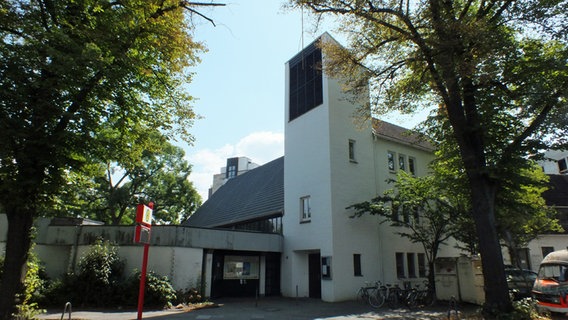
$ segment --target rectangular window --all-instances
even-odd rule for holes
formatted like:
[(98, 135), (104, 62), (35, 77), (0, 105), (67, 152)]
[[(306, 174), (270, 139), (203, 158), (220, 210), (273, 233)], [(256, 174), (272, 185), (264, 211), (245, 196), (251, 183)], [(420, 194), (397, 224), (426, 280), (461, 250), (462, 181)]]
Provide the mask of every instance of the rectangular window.
[(427, 276), (426, 273), (426, 265), (425, 254), (423, 253), (419, 253), (417, 254), (418, 266), (418, 271), (419, 277), (421, 277), (423, 278)]
[(415, 256), (415, 254), (413, 253), (407, 253), (407, 258), (408, 274), (409, 278), (416, 278)]
[(401, 154), (399, 154), (398, 160), (399, 168), (400, 170), (405, 171), (406, 171), (406, 156)]
[(413, 210), (413, 214), (414, 222), (415, 224), (419, 224), (420, 218), (419, 210), (421, 209), (417, 208), (414, 208)]
[(229, 166), (227, 172), (227, 178), (230, 179), (236, 177), (237, 173), (236, 172), (236, 166)]
[(348, 143), (348, 147), (349, 159), (350, 162), (356, 162), (355, 153), (355, 140), (350, 139)]
[(306, 196), (301, 198), (300, 197), (300, 202), (301, 222), (307, 222), (311, 220), (311, 213), (310, 200), (310, 196)]
[(567, 173), (568, 171), (566, 158), (558, 160), (559, 173)]
[(353, 254), (353, 262), (354, 272), (354, 276), (362, 276), (361, 263), (361, 254)]
[(404, 253), (400, 252), (396, 252), (396, 265), (397, 277), (400, 278), (405, 278), (404, 256)]
[(388, 167), (389, 171), (395, 171), (395, 153), (391, 151), (388, 151), (387, 155)]
[(223, 279), (259, 279), (260, 272), (259, 263), (259, 256), (225, 256), (224, 260)]
[(291, 121), (323, 103), (323, 80), (321, 67), (322, 59), (322, 54), (321, 50), (315, 42), (289, 61), (289, 121)]
[(546, 246), (545, 246), (541, 247), (541, 249), (543, 258), (550, 253), (554, 251), (554, 247)]
[(415, 158), (411, 157), (409, 157), (408, 160), (408, 169), (410, 174), (414, 176), (416, 175), (416, 162)]
[(402, 207), (402, 211), (403, 219), (404, 223), (409, 224), (410, 224), (410, 215), (409, 210), (407, 207), (406, 209)]

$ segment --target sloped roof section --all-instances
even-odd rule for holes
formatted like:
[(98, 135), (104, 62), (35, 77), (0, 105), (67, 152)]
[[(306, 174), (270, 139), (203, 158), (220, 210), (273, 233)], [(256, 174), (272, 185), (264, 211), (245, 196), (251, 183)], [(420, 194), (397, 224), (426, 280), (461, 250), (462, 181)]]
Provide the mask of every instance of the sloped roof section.
[(414, 147), (428, 151), (432, 151), (435, 149), (433, 145), (416, 132), (406, 128), (398, 126), (394, 124), (374, 118), (373, 119), (373, 133), (378, 137), (395, 142), (410, 145)]
[(282, 213), (284, 206), (284, 156), (229, 180), (212, 195), (196, 211), (183, 225), (195, 227), (205, 227), (209, 228), (220, 227)]

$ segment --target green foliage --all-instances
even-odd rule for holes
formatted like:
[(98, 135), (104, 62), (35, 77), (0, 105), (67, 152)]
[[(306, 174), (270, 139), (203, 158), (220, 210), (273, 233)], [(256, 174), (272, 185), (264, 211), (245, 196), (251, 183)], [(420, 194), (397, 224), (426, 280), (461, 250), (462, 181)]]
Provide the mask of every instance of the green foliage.
[(510, 313), (497, 315), (496, 319), (503, 320), (530, 320), (545, 319), (549, 319), (548, 317), (544, 317), (538, 312), (538, 308), (536, 300), (531, 298), (527, 298), (516, 301), (513, 301), (513, 311)]
[[(193, 39), (194, 24), (187, 14), (196, 13), (195, 7), (203, 4), (184, 1), (138, 0), (111, 1), (107, 0), (89, 0), (37, 1), (16, 0), (0, 2), (0, 121), (0, 204), (6, 209), (12, 236), (7, 242), (10, 266), (9, 270), (21, 270), (32, 239), (18, 237), (26, 234), (35, 217), (51, 212), (54, 205), (61, 205), (66, 202), (56, 200), (59, 195), (67, 192), (68, 175), (84, 165), (110, 159), (108, 154), (114, 152), (116, 158), (137, 159), (143, 150), (153, 150), (149, 135), (159, 132), (168, 138), (179, 137), (188, 143), (193, 140), (188, 132), (196, 116), (192, 108), (192, 98), (186, 89), (194, 74), (189, 70), (199, 61), (197, 54), (204, 52), (204, 47)], [(22, 274), (10, 274), (2, 283), (0, 299), (0, 319), (8, 318), (11, 312), (15, 295), (20, 293)], [(110, 133), (104, 132), (109, 128), (113, 129)], [(21, 246), (13, 245), (19, 241)]]
[(110, 242), (97, 239), (86, 254), (81, 258), (78, 264), (78, 270), (76, 275), (71, 275), (69, 280), (71, 281), (75, 293), (81, 293), (81, 295), (74, 297), (74, 300), (79, 299), (77, 304), (101, 307), (107, 305), (115, 296), (123, 275), (124, 267), (124, 261), (121, 260), (118, 254), (118, 247)]
[[(145, 283), (144, 306), (153, 307), (170, 307), (177, 299), (176, 291), (172, 286), (167, 276), (161, 276), (152, 271), (148, 271), (146, 277)], [(141, 275), (141, 271), (137, 271), (127, 279), (124, 285), (125, 291), (129, 293), (135, 292), (135, 295), (131, 295), (127, 301), (127, 304), (136, 305), (138, 297), (140, 279)]]
[(190, 216), (201, 203), (201, 198), (188, 178), (191, 172), (191, 167), (184, 158), (183, 150), (165, 141), (162, 135), (154, 135), (153, 139), (155, 145), (153, 150), (143, 150), (137, 159), (122, 158), (113, 152), (112, 157), (100, 162), (85, 166), (83, 170), (70, 173), (69, 178), (76, 182), (66, 193), (61, 201), (62, 205), (54, 209), (70, 212), (113, 225), (133, 223), (137, 203), (154, 202), (154, 222), (158, 224), (173, 223), (178, 223)]
[[(78, 265), (78, 270), (76, 274), (66, 274), (62, 279), (51, 281), (47, 287), (43, 296), (39, 303), (44, 306), (62, 306), (67, 302), (71, 302), (73, 306), (92, 307), (112, 307), (137, 306), (140, 278), (140, 272), (136, 272), (124, 280), (124, 262), (118, 257), (118, 247), (109, 242), (99, 239), (91, 246), (89, 251), (82, 257)], [(145, 306), (152, 307), (163, 307), (176, 300), (176, 293), (167, 277), (159, 275), (153, 272), (148, 272), (146, 279)]]
[[(13, 316), (19, 320), (35, 319), (37, 315), (41, 314), (45, 310), (40, 309), (38, 302), (41, 298), (43, 293), (46, 280), (44, 269), (36, 255), (31, 253), (28, 261), (26, 265), (27, 271), (24, 281), (25, 289), (24, 293), (18, 297), (19, 303), (17, 306), (17, 314)], [(4, 257), (0, 255), (0, 281), (1, 281), (3, 274)]]

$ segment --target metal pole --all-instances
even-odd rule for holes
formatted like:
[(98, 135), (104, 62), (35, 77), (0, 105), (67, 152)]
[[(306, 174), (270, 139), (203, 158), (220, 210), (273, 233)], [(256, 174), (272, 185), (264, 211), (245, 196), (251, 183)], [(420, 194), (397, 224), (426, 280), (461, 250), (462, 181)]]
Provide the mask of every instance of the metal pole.
[(149, 249), (149, 244), (145, 242), (144, 247), (142, 266), (142, 270), (141, 273), (139, 290), (138, 305), (138, 309), (137, 320), (141, 320), (142, 318), (144, 299), (145, 284), (147, 269), (147, 265)]

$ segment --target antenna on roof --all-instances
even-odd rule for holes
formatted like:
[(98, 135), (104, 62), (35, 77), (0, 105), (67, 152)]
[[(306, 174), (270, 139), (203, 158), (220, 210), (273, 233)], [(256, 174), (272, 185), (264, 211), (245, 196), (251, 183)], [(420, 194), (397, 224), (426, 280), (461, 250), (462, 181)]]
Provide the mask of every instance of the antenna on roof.
[(303, 4), (301, 7), (301, 48), (303, 51), (304, 47), (304, 8)]
[(304, 69), (304, 6), (305, 5), (301, 4), (301, 47), (300, 49), (301, 55), (302, 69)]

